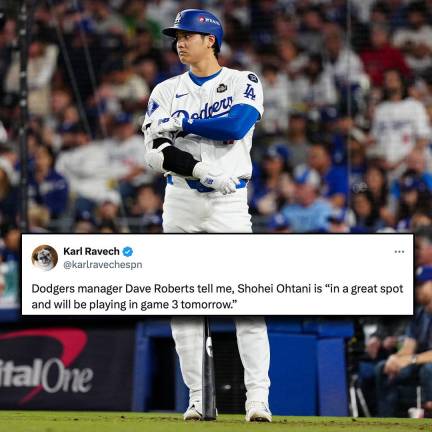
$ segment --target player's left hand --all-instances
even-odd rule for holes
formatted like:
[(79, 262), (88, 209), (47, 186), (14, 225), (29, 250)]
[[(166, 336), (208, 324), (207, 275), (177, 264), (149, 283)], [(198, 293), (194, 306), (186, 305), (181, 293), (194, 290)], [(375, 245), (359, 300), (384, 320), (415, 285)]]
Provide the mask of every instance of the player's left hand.
[(212, 188), (220, 192), (224, 195), (231, 194), (236, 192), (236, 187), (239, 183), (239, 179), (237, 177), (228, 175), (221, 170), (217, 167), (213, 165), (203, 162), (198, 162), (195, 166), (193, 172), (193, 176), (199, 179), (204, 186)]
[(152, 125), (153, 131), (154, 133), (158, 135), (169, 132), (175, 134), (183, 130), (182, 125), (182, 119), (177, 117), (172, 117), (170, 118), (160, 119), (157, 125)]

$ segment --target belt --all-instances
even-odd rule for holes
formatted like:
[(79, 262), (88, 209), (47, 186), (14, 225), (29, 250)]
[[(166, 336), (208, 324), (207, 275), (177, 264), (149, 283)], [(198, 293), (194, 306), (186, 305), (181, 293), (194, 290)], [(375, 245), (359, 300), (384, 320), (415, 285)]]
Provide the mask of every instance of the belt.
[[(202, 185), (200, 181), (199, 180), (189, 179), (185, 179), (186, 184), (192, 189), (196, 190), (201, 193), (215, 192), (215, 189)], [(246, 187), (249, 181), (248, 179), (239, 179), (239, 184), (236, 185), (236, 189), (241, 189)], [(167, 178), (167, 184), (169, 184), (174, 185), (173, 176), (169, 175), (165, 178)]]

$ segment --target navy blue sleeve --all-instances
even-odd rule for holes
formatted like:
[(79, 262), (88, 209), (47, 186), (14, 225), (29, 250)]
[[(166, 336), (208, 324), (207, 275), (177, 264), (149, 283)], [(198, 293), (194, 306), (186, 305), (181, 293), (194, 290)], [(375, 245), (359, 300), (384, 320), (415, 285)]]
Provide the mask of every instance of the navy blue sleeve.
[(183, 131), (211, 139), (221, 141), (229, 141), (242, 139), (259, 118), (261, 114), (253, 107), (246, 104), (240, 104), (232, 107), (226, 117), (220, 117), (204, 119), (191, 119), (189, 120), (183, 119)]

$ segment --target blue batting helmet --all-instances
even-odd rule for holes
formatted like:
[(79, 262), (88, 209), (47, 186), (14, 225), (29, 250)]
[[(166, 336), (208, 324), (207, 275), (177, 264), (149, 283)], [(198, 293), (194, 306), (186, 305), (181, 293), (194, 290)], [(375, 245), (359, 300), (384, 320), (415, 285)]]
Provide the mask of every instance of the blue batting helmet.
[(210, 34), (215, 36), (219, 48), (221, 47), (223, 35), (223, 29), (220, 20), (214, 15), (206, 10), (194, 9), (186, 9), (178, 13), (174, 22), (174, 26), (162, 30), (162, 33), (168, 36), (175, 38), (178, 30), (186, 31), (203, 34)]

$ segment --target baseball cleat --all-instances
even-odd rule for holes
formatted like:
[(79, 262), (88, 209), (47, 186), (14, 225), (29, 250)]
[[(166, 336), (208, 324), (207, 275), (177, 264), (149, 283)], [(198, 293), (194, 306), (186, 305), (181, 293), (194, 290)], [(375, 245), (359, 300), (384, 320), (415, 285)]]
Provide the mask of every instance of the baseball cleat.
[(272, 422), (272, 415), (269, 409), (267, 404), (263, 402), (253, 401), (246, 404), (246, 414), (245, 419), (249, 422)]
[(196, 405), (190, 405), (184, 414), (184, 416), (183, 416), (185, 421), (193, 420), (198, 421), (196, 420), (201, 420), (202, 416), (202, 415), (195, 406)]

